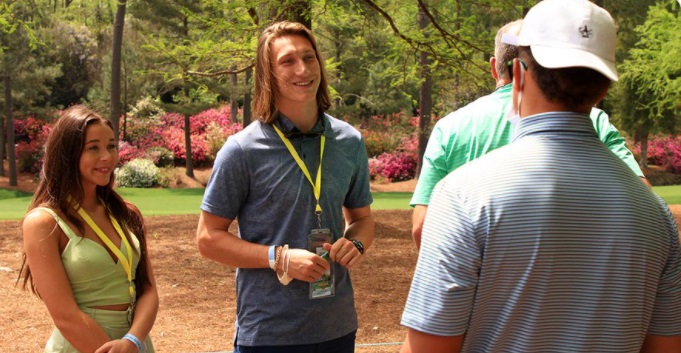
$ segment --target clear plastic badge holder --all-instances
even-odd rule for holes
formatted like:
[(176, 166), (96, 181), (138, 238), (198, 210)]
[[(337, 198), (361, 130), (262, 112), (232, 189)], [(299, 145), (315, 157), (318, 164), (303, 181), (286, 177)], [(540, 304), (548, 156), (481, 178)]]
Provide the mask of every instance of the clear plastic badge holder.
[[(314, 282), (310, 283), (309, 290), (309, 299), (318, 299), (332, 297), (335, 295), (335, 264), (329, 261), (328, 257), (323, 257), (330, 262), (330, 268), (324, 273), (320, 279)], [(313, 229), (308, 239), (309, 251), (321, 256), (326, 252), (323, 248), (323, 243), (333, 243), (333, 236), (328, 228), (326, 229)]]

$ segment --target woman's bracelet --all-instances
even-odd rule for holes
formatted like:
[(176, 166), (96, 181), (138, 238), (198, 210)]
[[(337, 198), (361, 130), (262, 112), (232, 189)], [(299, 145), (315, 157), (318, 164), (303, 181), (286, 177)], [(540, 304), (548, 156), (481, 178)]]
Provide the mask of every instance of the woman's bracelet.
[(126, 333), (122, 338), (122, 339), (131, 341), (137, 348), (140, 353), (142, 352), (143, 347), (142, 343), (137, 337), (132, 334), (128, 333)]

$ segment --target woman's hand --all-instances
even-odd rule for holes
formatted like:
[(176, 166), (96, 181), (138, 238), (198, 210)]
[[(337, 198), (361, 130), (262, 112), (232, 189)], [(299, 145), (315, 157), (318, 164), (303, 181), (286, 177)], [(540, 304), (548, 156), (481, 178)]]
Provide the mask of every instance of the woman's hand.
[(107, 342), (95, 351), (95, 353), (140, 353), (134, 343), (126, 339), (117, 339), (119, 340), (114, 340)]

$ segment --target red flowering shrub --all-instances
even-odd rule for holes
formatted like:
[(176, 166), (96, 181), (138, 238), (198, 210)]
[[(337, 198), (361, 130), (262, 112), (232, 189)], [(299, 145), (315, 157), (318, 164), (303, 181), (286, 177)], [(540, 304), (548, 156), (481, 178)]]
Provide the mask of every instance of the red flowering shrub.
[(677, 154), (676, 154), (669, 159), (668, 164), (666, 170), (672, 173), (679, 174), (681, 174), (681, 155)]
[(362, 134), (367, 150), (368, 157), (375, 157), (384, 153), (391, 153), (397, 151), (403, 151), (403, 142), (417, 136), (418, 130), (418, 117), (408, 117), (403, 114), (394, 114), (387, 116), (372, 116), (367, 120), (360, 123), (357, 128)]
[(138, 158), (140, 158), (142, 154), (139, 149), (135, 146), (125, 141), (119, 141), (119, 148), (118, 152), (119, 156), (119, 165), (123, 165), (132, 160)]
[(403, 152), (391, 153), (393, 154), (385, 153), (381, 154), (377, 159), (381, 164), (379, 168), (380, 170), (380, 174), (391, 182), (409, 180), (414, 178), (417, 164), (417, 158), (412, 154)]
[(51, 130), (51, 126), (45, 121), (31, 117), (14, 120), (15, 135), (16, 141), (15, 155), (17, 159), (17, 167), (20, 172), (28, 172), (36, 174), (40, 172), (43, 163), (44, 147), (48, 135)]
[[(156, 117), (150, 117), (138, 119), (132, 117), (128, 117), (125, 127), (126, 132), (125, 141), (131, 141), (138, 142), (154, 134), (156, 128), (160, 123), (160, 119)], [(120, 120), (119, 135), (119, 141), (123, 141), (123, 119)]]
[[(161, 130), (158, 135), (163, 143), (164, 144), (158, 145), (168, 149), (172, 152), (175, 158), (176, 164), (184, 163), (186, 159), (185, 142), (185, 134), (183, 129), (175, 127), (170, 127)], [(210, 161), (206, 159), (205, 139), (198, 135), (193, 135), (191, 138), (191, 149), (193, 161), (197, 165), (205, 165)]]
[(371, 180), (375, 180), (379, 176), (382, 169), (382, 163), (376, 158), (369, 158), (368, 162), (370, 178)]
[[(132, 145), (138, 149), (140, 153), (129, 153), (121, 157), (122, 162), (126, 162), (133, 158), (148, 157), (145, 152), (154, 148), (163, 148), (169, 150), (174, 157), (174, 162), (179, 165), (184, 164), (186, 160), (184, 127), (185, 119), (183, 115), (173, 112), (164, 114), (155, 120), (148, 118), (145, 122), (129, 124), (129, 136), (134, 137), (131, 141)], [(209, 165), (214, 159), (217, 152), (228, 136), (242, 130), (241, 124), (231, 124), (230, 119), (230, 110), (228, 105), (217, 109), (210, 109), (199, 113), (189, 118), (192, 155), (194, 163), (198, 166)], [(151, 155), (152, 160), (156, 159)]]
[[(388, 116), (374, 116), (356, 126), (362, 132), (367, 148), (368, 155), (375, 158), (370, 159), (370, 174), (372, 179), (379, 177), (392, 181), (408, 180), (414, 177), (416, 168), (418, 141), (418, 117), (409, 117), (403, 114), (396, 114)], [(124, 165), (134, 159), (147, 158), (160, 165), (165, 165), (172, 157), (177, 166), (185, 163), (185, 149), (184, 116), (177, 113), (165, 113), (160, 116), (137, 119), (133, 116), (128, 117), (126, 125), (126, 140), (119, 143), (119, 154), (120, 164)], [(210, 109), (189, 117), (192, 156), (196, 166), (206, 166), (213, 162), (217, 153), (228, 137), (243, 129), (240, 123), (234, 124), (230, 122), (230, 110), (228, 106)], [(35, 172), (40, 171), (43, 145), (51, 128), (40, 119), (28, 118), (16, 121), (15, 127), (18, 138), (17, 153), (22, 171), (29, 170)]]
[(374, 180), (378, 177), (383, 177), (390, 181), (402, 181), (414, 178), (416, 169), (418, 150), (418, 117), (409, 117), (403, 114), (396, 114), (388, 116), (374, 116), (356, 126), (364, 138), (369, 158), (369, 171), (371, 179)]
[[(650, 164), (656, 165), (664, 167), (667, 171), (672, 173), (681, 174), (681, 137), (667, 136), (669, 137), (653, 137), (648, 140), (647, 161)], [(637, 144), (632, 147), (632, 152), (637, 155), (640, 155), (641, 145)]]
[(364, 139), (367, 151), (367, 156), (374, 157), (387, 152), (396, 150), (399, 143), (398, 139), (394, 138), (395, 136), (386, 131), (370, 130), (365, 130), (361, 132)]
[(29, 142), (37, 137), (43, 133), (43, 128), (46, 126), (50, 126), (48, 122), (34, 117), (30, 116), (22, 119), (14, 119), (14, 125), (15, 141), (18, 142), (22, 141)]
[(406, 153), (413, 154), (415, 157), (418, 153), (418, 136), (415, 132), (409, 136), (405, 137), (403, 137), (399, 147), (398, 150)]

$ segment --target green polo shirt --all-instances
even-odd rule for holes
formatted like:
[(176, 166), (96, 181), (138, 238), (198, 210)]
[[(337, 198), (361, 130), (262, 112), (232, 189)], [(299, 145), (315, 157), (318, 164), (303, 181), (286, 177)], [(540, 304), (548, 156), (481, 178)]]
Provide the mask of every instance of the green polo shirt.
[[(511, 142), (513, 133), (513, 125), (508, 121), (507, 116), (511, 103), (512, 84), (508, 84), (487, 95), (452, 113), (437, 122), (430, 136), (423, 160), (423, 164), (416, 188), (410, 203), (412, 205), (428, 205), (435, 185), (449, 173), (461, 166), (495, 149), (505, 146)], [(594, 108), (590, 115), (595, 129), (600, 139), (614, 153), (627, 164), (636, 175), (643, 177), (643, 173), (630, 150), (626, 146), (626, 141), (609, 121), (608, 115), (600, 109)]]

